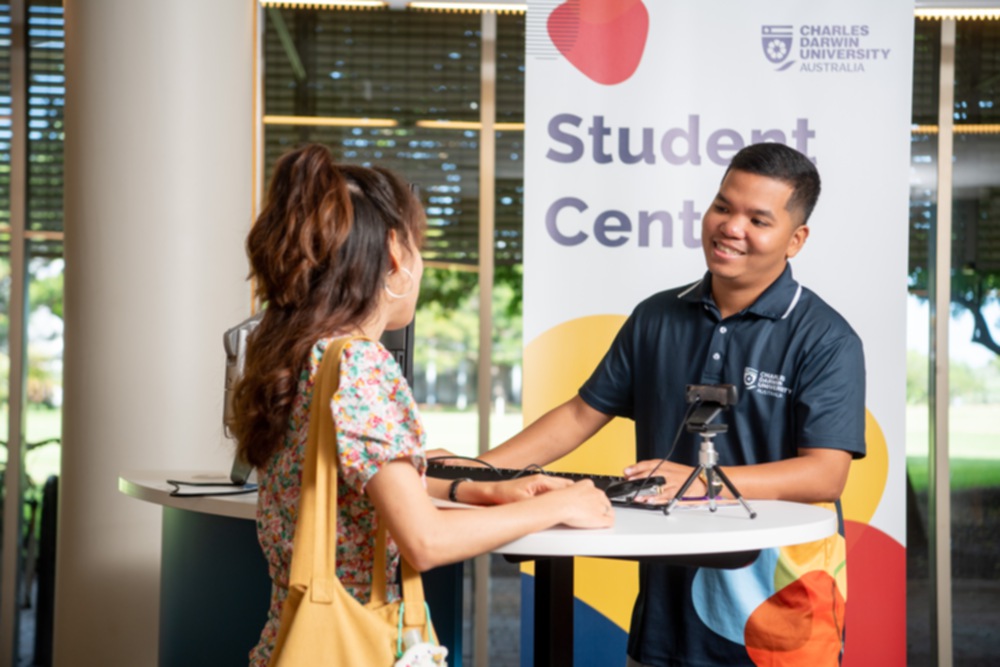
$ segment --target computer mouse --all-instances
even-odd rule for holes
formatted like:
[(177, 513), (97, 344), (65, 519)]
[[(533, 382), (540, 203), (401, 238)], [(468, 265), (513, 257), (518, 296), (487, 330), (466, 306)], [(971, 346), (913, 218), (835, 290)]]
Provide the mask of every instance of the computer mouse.
[(605, 490), (607, 497), (612, 500), (629, 500), (635, 497), (651, 495), (657, 495), (660, 491), (660, 487), (666, 483), (665, 477), (660, 476), (651, 477), (629, 480), (624, 480), (612, 483)]

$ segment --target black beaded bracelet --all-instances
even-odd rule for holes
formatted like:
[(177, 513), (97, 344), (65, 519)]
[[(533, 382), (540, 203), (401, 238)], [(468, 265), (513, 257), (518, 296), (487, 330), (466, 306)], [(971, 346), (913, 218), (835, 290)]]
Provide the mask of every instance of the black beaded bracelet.
[(473, 480), (470, 478), (460, 478), (452, 481), (449, 487), (448, 495), (448, 499), (452, 502), (459, 502), (457, 499), (457, 489), (460, 483), (469, 482)]

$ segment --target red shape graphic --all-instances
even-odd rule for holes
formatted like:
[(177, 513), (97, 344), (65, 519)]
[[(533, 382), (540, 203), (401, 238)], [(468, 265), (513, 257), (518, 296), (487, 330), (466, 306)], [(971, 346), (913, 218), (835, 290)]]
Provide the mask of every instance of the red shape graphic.
[(844, 613), (844, 601), (832, 578), (827, 572), (816, 570), (805, 573), (798, 579), (774, 594), (754, 611), (748, 620), (744, 635), (747, 651), (755, 664), (772, 667), (808, 665), (812, 667), (836, 667), (840, 644), (840, 620)]
[(641, 0), (570, 0), (555, 9), (549, 16), (547, 27), (552, 42), (568, 61), (587, 77), (600, 84), (611, 85), (621, 83), (632, 76), (640, 63), (648, 35), (649, 21), (648, 11)]
[(902, 666), (906, 665), (906, 553), (902, 545), (878, 529), (867, 524), (845, 520), (848, 572), (848, 597), (846, 613), (846, 640), (843, 667)]

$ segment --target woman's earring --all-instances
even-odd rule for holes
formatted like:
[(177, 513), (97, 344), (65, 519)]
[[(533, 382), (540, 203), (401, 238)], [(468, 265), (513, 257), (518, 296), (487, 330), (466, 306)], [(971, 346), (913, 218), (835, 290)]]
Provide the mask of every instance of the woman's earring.
[(401, 294), (395, 292), (389, 287), (388, 280), (396, 271), (390, 271), (387, 275), (384, 288), (390, 296), (396, 299), (402, 299), (409, 295), (413, 288), (413, 277), (411, 271), (404, 267), (400, 267), (399, 271), (407, 277), (409, 285), (405, 292)]

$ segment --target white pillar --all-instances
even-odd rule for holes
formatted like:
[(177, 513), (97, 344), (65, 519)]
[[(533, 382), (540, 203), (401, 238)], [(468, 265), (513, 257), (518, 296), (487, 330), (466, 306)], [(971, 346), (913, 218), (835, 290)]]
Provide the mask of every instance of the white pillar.
[(155, 666), (158, 646), (161, 508), (123, 496), (116, 488), (120, 470), (228, 469), (233, 449), (221, 431), (224, 361), (222, 334), (251, 310), (243, 241), (251, 221), (253, 116), (253, 0), (65, 0), (67, 82), (65, 164), (65, 395), (58, 545), (54, 656), (57, 667), (88, 665)]

